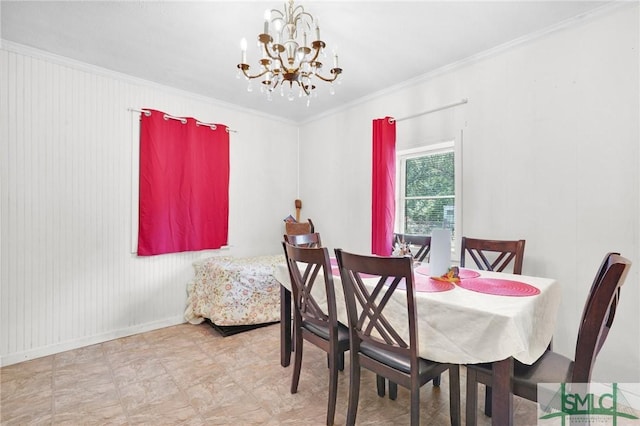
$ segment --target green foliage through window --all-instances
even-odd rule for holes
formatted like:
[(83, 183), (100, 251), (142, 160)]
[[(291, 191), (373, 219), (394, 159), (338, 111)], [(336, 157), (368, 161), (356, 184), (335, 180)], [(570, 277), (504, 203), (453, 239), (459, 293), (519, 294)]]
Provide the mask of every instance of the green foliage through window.
[(405, 193), (402, 198), (404, 202), (404, 233), (411, 234), (430, 235), (432, 230), (438, 228), (451, 229), (454, 234), (455, 191), (455, 171), (454, 152), (452, 151), (440, 152), (406, 159), (404, 170), (405, 174)]

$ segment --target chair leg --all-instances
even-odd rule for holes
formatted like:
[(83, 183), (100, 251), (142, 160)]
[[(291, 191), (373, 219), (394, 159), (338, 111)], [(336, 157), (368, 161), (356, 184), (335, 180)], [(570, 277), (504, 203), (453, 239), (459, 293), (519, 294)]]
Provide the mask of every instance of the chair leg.
[(397, 390), (398, 388), (397, 383), (390, 381), (389, 382), (389, 399), (392, 400), (396, 400), (397, 398)]
[(294, 368), (291, 386), (291, 393), (294, 394), (297, 392), (298, 385), (300, 376), (302, 359), (303, 347), (301, 334), (299, 331), (296, 335), (295, 343), (296, 349), (294, 353)]
[(348, 404), (347, 419), (346, 425), (350, 426), (356, 425), (355, 424), (358, 406), (360, 382), (360, 365), (357, 352), (356, 354), (351, 356), (350, 375), (349, 398)]
[(461, 422), (460, 387), (460, 382), (459, 365), (453, 365), (448, 369), (449, 377), (449, 389), (450, 411), (450, 418), (452, 426), (460, 426)]
[(292, 349), (292, 329), (291, 306), (291, 293), (284, 286), (280, 286), (280, 294), (281, 308), (280, 312), (281, 316), (280, 329), (280, 335), (281, 345), (280, 349), (281, 353), (281, 365), (284, 367), (289, 367)]
[(420, 387), (416, 383), (415, 387), (412, 382), (411, 396), (410, 413), (410, 424), (413, 426), (418, 426), (420, 423)]
[(376, 375), (376, 381), (377, 393), (379, 397), (384, 397), (385, 395), (385, 388), (386, 380), (384, 377), (380, 375)]
[(475, 371), (471, 369), (467, 368), (466, 373), (466, 426), (477, 426), (477, 375)]
[(337, 393), (338, 379), (338, 363), (339, 353), (335, 348), (331, 357), (330, 358), (330, 369), (329, 392), (328, 398), (327, 421), (327, 426), (332, 426), (334, 422), (336, 406)]
[(492, 415), (492, 390), (491, 386), (486, 386), (485, 389), (485, 401), (484, 412), (486, 416), (491, 417)]
[[(338, 357), (337, 363), (337, 367), (339, 371), (344, 371), (344, 352), (339, 352)], [(330, 356), (331, 355), (327, 354), (327, 367), (330, 368)]]
[(439, 374), (436, 378), (435, 376), (432, 381), (433, 385), (434, 386), (439, 387), (441, 383), (441, 377)]

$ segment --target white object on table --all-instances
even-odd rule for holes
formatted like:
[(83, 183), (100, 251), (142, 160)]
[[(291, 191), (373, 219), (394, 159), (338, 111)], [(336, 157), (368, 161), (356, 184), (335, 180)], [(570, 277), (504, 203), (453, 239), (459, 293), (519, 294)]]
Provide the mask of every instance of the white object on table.
[(446, 274), (451, 266), (451, 231), (448, 229), (432, 229), (431, 239), (430, 270), (430, 275), (438, 277)]

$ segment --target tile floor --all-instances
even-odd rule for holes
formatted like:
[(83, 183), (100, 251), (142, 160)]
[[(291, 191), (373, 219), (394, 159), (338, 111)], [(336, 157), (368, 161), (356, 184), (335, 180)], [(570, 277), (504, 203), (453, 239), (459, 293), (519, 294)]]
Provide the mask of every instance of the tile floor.
[[(0, 370), (0, 425), (106, 425), (325, 425), (328, 377), (325, 354), (311, 344), (305, 345), (301, 378), (297, 395), (289, 393), (292, 367), (280, 367), (278, 324), (223, 338), (209, 325), (183, 324), (90, 346), (5, 367)], [(397, 401), (378, 397), (375, 388), (375, 376), (363, 369), (357, 425), (409, 424), (409, 396), (407, 390), (399, 387)], [(448, 425), (448, 378), (445, 373), (440, 389), (428, 384), (421, 389), (421, 425)], [(536, 425), (536, 406), (532, 402), (514, 398), (515, 425)], [(348, 381), (348, 361), (344, 372), (340, 373), (336, 417), (336, 425), (346, 424)], [(464, 417), (464, 368), (461, 375), (463, 421)], [(479, 413), (479, 425), (489, 425), (491, 420)]]

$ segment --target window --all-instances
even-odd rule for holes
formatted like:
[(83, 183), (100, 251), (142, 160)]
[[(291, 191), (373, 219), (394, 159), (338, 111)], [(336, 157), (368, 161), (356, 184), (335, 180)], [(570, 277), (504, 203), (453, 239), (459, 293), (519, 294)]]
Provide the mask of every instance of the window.
[(432, 229), (451, 229), (452, 238), (455, 242), (456, 220), (456, 161), (453, 141), (414, 149), (397, 152), (397, 197), (396, 228), (398, 233), (425, 235), (431, 235)]

